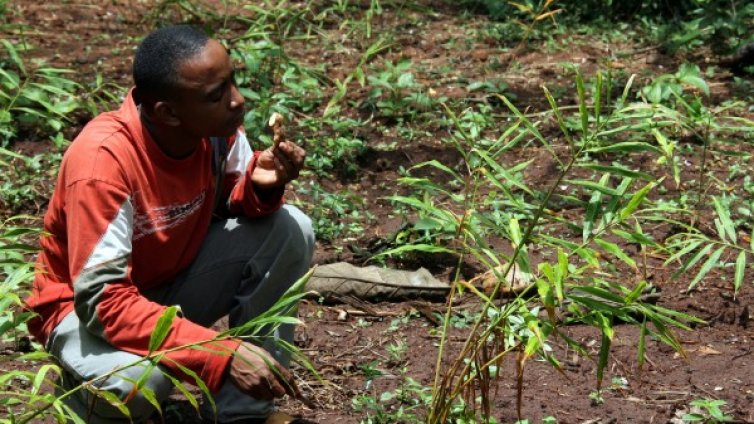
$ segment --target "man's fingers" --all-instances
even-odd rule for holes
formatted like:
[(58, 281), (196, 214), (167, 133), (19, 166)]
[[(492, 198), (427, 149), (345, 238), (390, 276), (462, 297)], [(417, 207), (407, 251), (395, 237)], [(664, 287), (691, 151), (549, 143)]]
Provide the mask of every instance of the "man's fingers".
[(293, 163), (291, 161), (289, 157), (279, 154), (275, 154), (275, 160), (276, 168), (288, 181), (296, 178), (299, 172), (299, 168)]
[(279, 368), (278, 371), (279, 371), (276, 375), (281, 382), (285, 388), (285, 393), (294, 398), (299, 398), (301, 395), (293, 377), (292, 373), (288, 370), (284, 368)]
[(287, 384), (282, 384), (276, 376), (272, 375), (271, 378), (267, 379), (268, 384), (271, 392), (274, 397), (278, 398), (283, 396), (289, 392), (286, 388)]
[(272, 151), (278, 155), (286, 157), (288, 160), (298, 168), (302, 168), (306, 154), (306, 151), (302, 147), (298, 145), (293, 142), (287, 140), (287, 141), (281, 143), (279, 147)]

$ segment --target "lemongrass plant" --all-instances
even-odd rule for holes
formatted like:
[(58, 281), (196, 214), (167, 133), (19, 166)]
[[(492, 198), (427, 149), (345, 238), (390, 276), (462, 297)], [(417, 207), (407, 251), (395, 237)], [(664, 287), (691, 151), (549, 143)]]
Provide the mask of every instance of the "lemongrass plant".
[[(612, 81), (599, 73), (594, 77), (592, 98), (587, 98), (586, 86), (579, 72), (575, 75), (579, 104), (575, 122), (563, 114), (546, 87), (544, 93), (552, 108), (552, 116), (559, 126), (564, 143), (557, 145), (540, 133), (541, 122), (532, 122), (505, 97), (499, 97), (516, 117), (497, 140), (481, 140), (479, 133), (472, 136), (452, 110), (446, 110), (457, 132), (447, 140), (458, 151), (462, 165), (454, 168), (433, 160), (413, 167), (434, 169), (442, 183), (426, 177), (406, 176), (400, 181), (417, 190), (414, 196), (395, 196), (391, 199), (417, 213), (416, 241), (382, 253), (391, 256), (414, 252), (454, 254), (458, 262), (443, 321), (427, 423), (447, 423), (460, 400), (486, 423), (491, 417), (491, 398), (502, 362), (511, 359), (517, 368), (518, 414), (520, 419), (524, 372), (527, 361), (538, 355), (562, 372), (559, 361), (549, 345), (556, 338), (585, 356), (588, 350), (562, 330), (565, 325), (578, 322), (597, 328), (602, 336), (597, 360), (597, 390), (601, 387), (617, 321), (640, 327), (637, 354), (639, 367), (643, 364), (648, 334), (684, 353), (672, 329), (690, 330), (689, 324), (700, 320), (656, 305), (646, 296), (651, 290), (643, 257), (650, 250), (662, 250), (662, 245), (643, 232), (640, 217), (647, 196), (657, 185), (656, 177), (623, 164), (604, 165), (590, 159), (595, 147), (608, 145), (617, 134), (613, 129), (638, 125), (633, 105), (627, 101), (632, 93), (633, 76), (614, 104), (602, 96), (612, 90)], [(506, 153), (523, 144), (538, 145), (550, 154), (556, 171), (545, 192), (530, 186), (520, 175), (532, 162), (527, 161), (508, 167), (501, 163)], [(481, 300), (481, 311), (457, 354), (448, 354), (450, 324), (455, 296), (469, 290)], [(470, 259), (481, 264), (498, 278), (496, 284), (486, 293), (461, 278), (461, 263)], [(533, 288), (502, 304), (494, 300), (508, 283), (507, 277), (515, 268), (533, 277)], [(584, 212), (581, 222), (558, 211), (555, 202), (572, 202)], [(528, 255), (531, 247), (554, 256), (554, 263), (543, 259), (535, 267)], [(637, 254), (627, 251), (616, 239), (642, 246)], [(510, 244), (510, 255), (494, 247), (503, 240)], [(617, 271), (619, 267), (634, 274), (627, 279)], [(583, 178), (587, 170), (593, 177)]]

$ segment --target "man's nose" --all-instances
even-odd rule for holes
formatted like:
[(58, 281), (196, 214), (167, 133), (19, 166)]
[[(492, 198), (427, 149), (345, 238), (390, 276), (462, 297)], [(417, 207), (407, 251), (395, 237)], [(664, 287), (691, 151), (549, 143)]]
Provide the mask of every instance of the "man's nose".
[(238, 89), (234, 83), (231, 87), (231, 98), (230, 105), (231, 109), (241, 108), (244, 106), (245, 100)]

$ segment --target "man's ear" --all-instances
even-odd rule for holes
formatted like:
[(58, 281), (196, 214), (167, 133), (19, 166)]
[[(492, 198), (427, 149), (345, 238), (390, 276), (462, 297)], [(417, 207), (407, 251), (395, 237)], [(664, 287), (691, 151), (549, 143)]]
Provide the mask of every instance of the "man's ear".
[(172, 127), (180, 126), (181, 122), (176, 112), (170, 103), (166, 101), (158, 101), (154, 104), (153, 109), (152, 118), (156, 123), (160, 123), (167, 126), (174, 126)]

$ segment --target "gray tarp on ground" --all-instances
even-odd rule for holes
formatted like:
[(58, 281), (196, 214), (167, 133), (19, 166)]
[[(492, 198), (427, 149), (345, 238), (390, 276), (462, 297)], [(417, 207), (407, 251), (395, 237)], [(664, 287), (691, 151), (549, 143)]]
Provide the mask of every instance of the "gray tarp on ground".
[(344, 262), (340, 262), (317, 267), (306, 285), (306, 290), (315, 291), (326, 300), (336, 300), (343, 297), (351, 296), (364, 300), (370, 300), (393, 301), (418, 298), (425, 299), (444, 299), (450, 289), (449, 285), (434, 278), (426, 269), (422, 268), (416, 271), (406, 271), (382, 268), (376, 266), (358, 267)]

